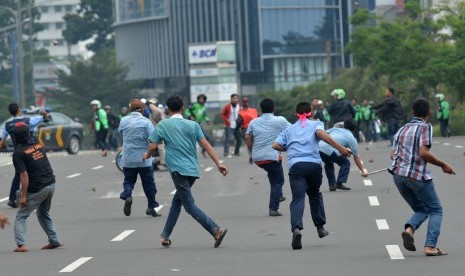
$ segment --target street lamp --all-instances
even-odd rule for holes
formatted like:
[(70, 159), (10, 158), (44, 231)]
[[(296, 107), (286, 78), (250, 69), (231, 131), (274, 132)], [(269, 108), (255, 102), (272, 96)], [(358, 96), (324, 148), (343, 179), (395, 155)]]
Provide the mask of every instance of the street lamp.
[[(9, 12), (14, 16), (15, 20), (16, 35), (17, 39), (16, 39), (18, 55), (18, 60), (19, 82), (20, 104), (23, 108), (26, 104), (25, 97), (24, 70), (24, 61), (22, 43), (22, 26), (21, 9), (21, 5), (20, 1), (17, 1), (17, 9), (16, 11), (8, 7), (0, 6), (0, 9), (3, 9)], [(10, 29), (10, 27), (7, 27), (1, 30), (6, 30)]]

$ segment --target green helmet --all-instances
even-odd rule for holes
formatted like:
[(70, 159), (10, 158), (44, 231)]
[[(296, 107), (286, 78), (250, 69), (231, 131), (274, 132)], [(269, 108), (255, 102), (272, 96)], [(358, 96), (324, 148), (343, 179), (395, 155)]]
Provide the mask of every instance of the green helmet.
[(445, 95), (441, 93), (437, 93), (439, 94), (435, 94), (435, 98), (436, 98), (440, 101), (444, 100), (445, 99)]
[(332, 96), (336, 96), (337, 99), (340, 100), (338, 99), (343, 99), (345, 96), (345, 91), (342, 89), (336, 89), (332, 91), (330, 95)]

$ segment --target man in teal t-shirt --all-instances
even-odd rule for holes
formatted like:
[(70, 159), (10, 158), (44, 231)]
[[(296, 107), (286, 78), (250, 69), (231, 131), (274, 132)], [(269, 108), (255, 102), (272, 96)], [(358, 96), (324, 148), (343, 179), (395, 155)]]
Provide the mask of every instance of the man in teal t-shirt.
[(179, 217), (182, 207), (210, 233), (215, 239), (214, 247), (218, 247), (221, 243), (227, 231), (228, 230), (220, 227), (207, 215), (195, 205), (191, 190), (194, 183), (200, 176), (199, 166), (196, 151), (196, 143), (199, 142), (206, 150), (208, 154), (217, 166), (218, 170), (225, 176), (228, 172), (226, 166), (222, 165), (213, 149), (204, 136), (198, 123), (183, 118), (181, 114), (184, 105), (182, 99), (178, 96), (170, 96), (167, 101), (168, 111), (170, 118), (161, 121), (156, 127), (149, 139), (150, 143), (148, 151), (143, 157), (144, 160), (151, 157), (153, 152), (157, 147), (159, 143), (164, 142), (165, 146), (165, 157), (167, 166), (175, 185), (176, 190), (165, 226), (161, 235), (161, 245), (168, 248), (171, 244), (170, 236)]

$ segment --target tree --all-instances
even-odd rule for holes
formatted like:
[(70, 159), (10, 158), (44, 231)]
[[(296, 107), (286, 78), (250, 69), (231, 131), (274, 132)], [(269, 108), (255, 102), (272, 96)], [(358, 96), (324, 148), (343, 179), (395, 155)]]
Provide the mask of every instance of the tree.
[(113, 25), (112, 8), (112, 0), (81, 0), (77, 14), (68, 14), (64, 17), (67, 27), (63, 32), (63, 36), (68, 43), (73, 44), (95, 37), (94, 42), (87, 45), (88, 49), (94, 52), (97, 52), (101, 49), (112, 46), (114, 45), (113, 30), (112, 23)]
[(79, 61), (72, 64), (70, 68), (71, 76), (62, 71), (58, 71), (60, 85), (66, 90), (64, 91), (51, 91), (50, 95), (56, 105), (56, 109), (62, 111), (72, 117), (90, 119), (90, 109), (89, 104), (91, 100), (96, 99), (100, 100), (104, 105), (107, 104), (114, 106), (127, 106), (129, 100), (135, 97), (137, 93), (137, 88), (141, 86), (141, 81), (126, 81), (128, 71), (128, 67), (122, 64), (117, 62), (115, 53), (113, 49), (106, 48), (101, 50), (98, 55), (94, 55), (89, 61)]

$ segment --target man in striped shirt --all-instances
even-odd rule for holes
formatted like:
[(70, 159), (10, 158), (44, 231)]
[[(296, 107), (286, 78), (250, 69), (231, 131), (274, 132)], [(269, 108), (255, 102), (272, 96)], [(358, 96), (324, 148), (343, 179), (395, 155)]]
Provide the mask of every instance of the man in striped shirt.
[(414, 231), (418, 229), (425, 220), (429, 218), (427, 234), (424, 249), (424, 253), (428, 256), (435, 256), (446, 255), (447, 253), (436, 247), (442, 222), (442, 207), (438, 196), (435, 190), (431, 173), (425, 168), (428, 163), (441, 167), (444, 173), (455, 174), (453, 167), (437, 158), (430, 150), (432, 143), (432, 127), (427, 121), (431, 114), (429, 102), (425, 98), (420, 98), (415, 101), (412, 106), (413, 119), (408, 123), (399, 129), (395, 135), (393, 148), (391, 155), (392, 163), (389, 170), (393, 175), (394, 181), (401, 195), (414, 211), (413, 216), (409, 219), (405, 225), (405, 230), (402, 234), (403, 244), (406, 249), (410, 251), (416, 251), (413, 237)]

